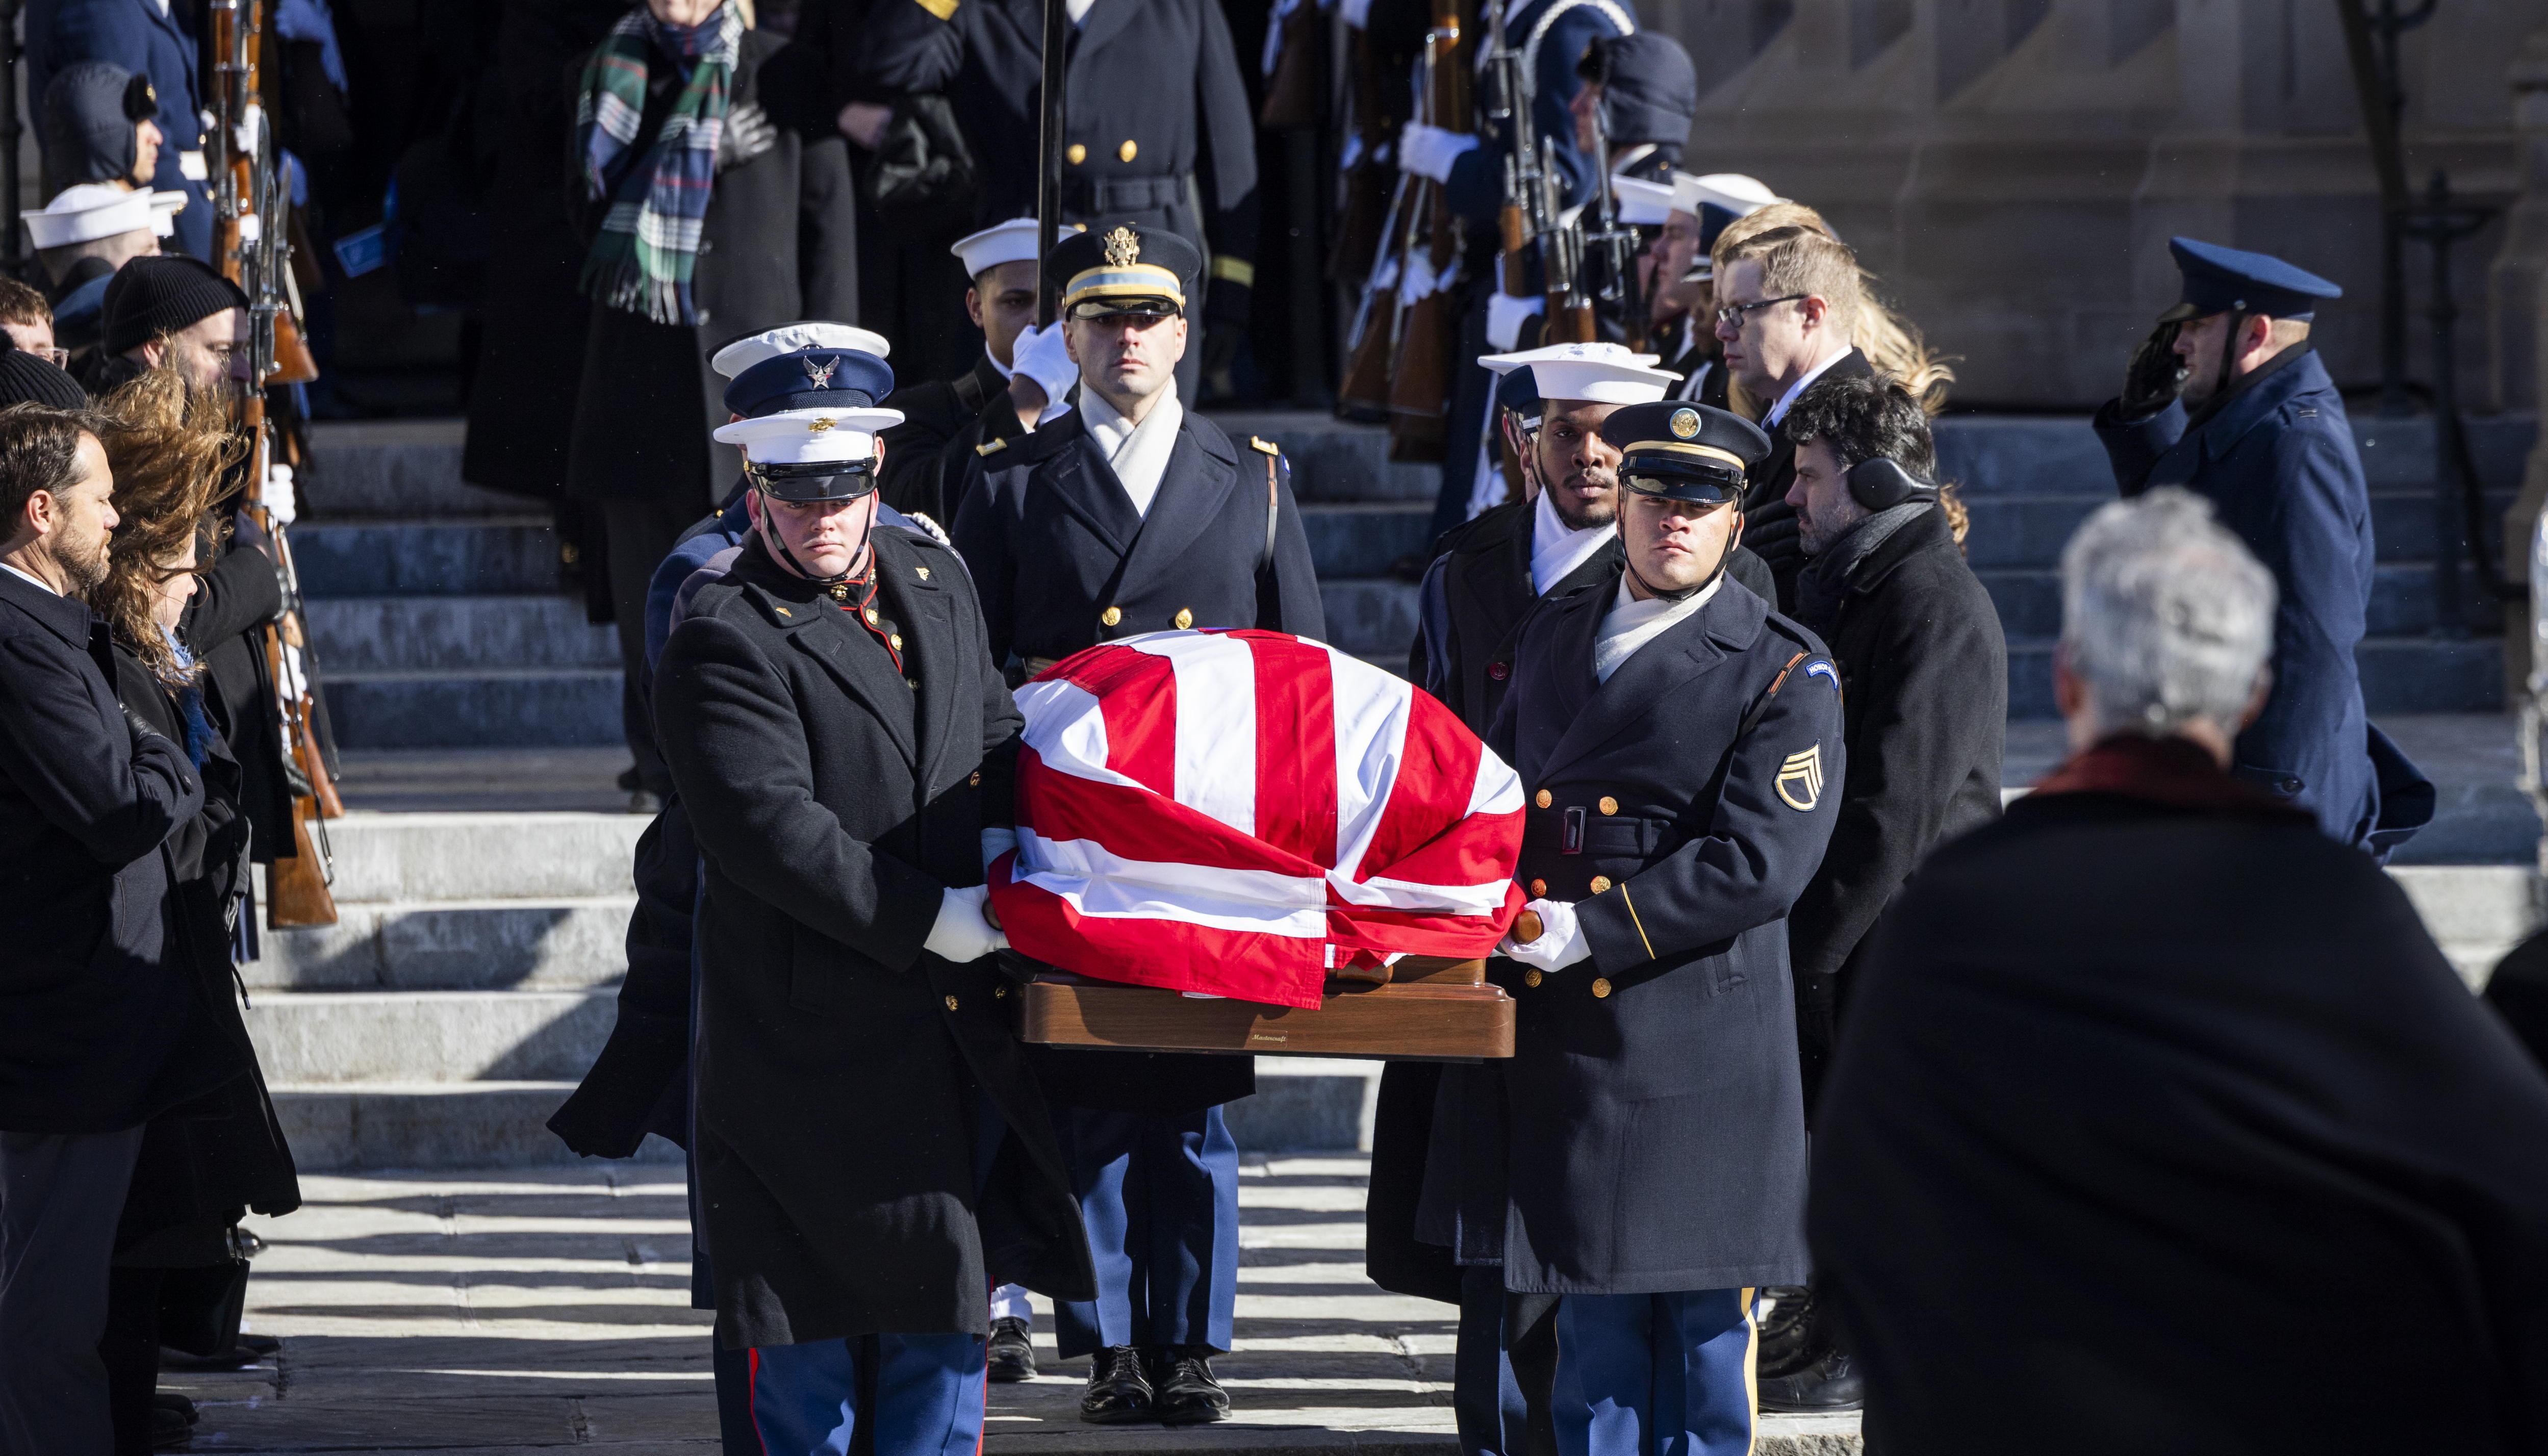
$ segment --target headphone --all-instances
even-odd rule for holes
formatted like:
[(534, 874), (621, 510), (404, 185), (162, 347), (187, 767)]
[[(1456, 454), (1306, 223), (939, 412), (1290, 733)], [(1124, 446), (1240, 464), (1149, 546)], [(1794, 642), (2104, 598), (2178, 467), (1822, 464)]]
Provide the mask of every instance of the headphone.
[(1879, 511), (1917, 500), (1938, 500), (1939, 486), (1918, 480), (1897, 462), (1889, 458), (1873, 457), (1860, 462), (1849, 470), (1845, 480), (1851, 496), (1863, 506), (1871, 511)]

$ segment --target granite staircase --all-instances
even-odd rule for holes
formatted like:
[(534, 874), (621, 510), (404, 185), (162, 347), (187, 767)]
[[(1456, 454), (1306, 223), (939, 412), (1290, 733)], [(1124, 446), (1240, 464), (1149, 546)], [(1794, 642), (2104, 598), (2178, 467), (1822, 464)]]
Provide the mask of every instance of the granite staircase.
[[(647, 820), (618, 807), (619, 680), (612, 629), (591, 625), (558, 584), (556, 537), (538, 503), (462, 485), (456, 421), (320, 426), (296, 544), (353, 811), (332, 824), (338, 926), (268, 934), (265, 958), (245, 968), (252, 1030), (304, 1167), (495, 1166), (571, 1158), (542, 1124), (607, 1038), (632, 893), (629, 859)], [(2057, 550), (2080, 518), (2109, 497), (2096, 443), (2076, 419), (1956, 419), (1942, 427), (1942, 448), (1973, 506), (1971, 553), (2009, 626), (2016, 715), (2049, 713), (2048, 648), (2057, 626)], [(1391, 562), (1425, 543), (1433, 472), (1388, 462), (1378, 433), (1301, 413), (1220, 415), (1226, 429), (1280, 441), (1291, 457), (1334, 643), (1378, 663), (1401, 665), (1414, 626), (1414, 589), (1388, 576)], [(2383, 558), (2378, 634), (2362, 655), (2376, 712), (2490, 712), (2501, 700), (2496, 642), (2432, 639), (2421, 453), (2412, 423), (2367, 431)], [(2509, 789), (2509, 733), (2478, 717), (2446, 720), (2499, 753), (2472, 791), (2490, 826), (2460, 858), (2492, 863), (2402, 868), (2399, 875), (2461, 969), (2475, 979), (2535, 922), (2528, 847), (2536, 824)], [(1231, 1109), (1232, 1132), (1250, 1148), (1350, 1147), (1366, 1141), (1377, 1064), (1261, 1058), (1263, 1092)], [(2507, 492), (2528, 436), (2511, 425), (2480, 429), (2481, 458)], [(2013, 776), (2020, 743), (2048, 742), (2052, 724), (2021, 721), (2012, 739)]]

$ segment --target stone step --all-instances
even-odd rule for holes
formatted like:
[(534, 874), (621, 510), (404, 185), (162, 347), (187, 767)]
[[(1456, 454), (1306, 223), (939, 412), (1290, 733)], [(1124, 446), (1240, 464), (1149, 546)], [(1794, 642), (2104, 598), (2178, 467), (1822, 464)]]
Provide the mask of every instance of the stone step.
[(465, 672), (339, 672), (329, 666), (321, 677), (338, 745), (356, 748), (533, 747), (602, 746), (623, 741), (620, 672), (612, 669), (478, 669)]
[[(2089, 421), (2083, 417), (1955, 414), (1936, 421), (1935, 432), (1942, 476), (1956, 483), (1970, 501), (2011, 495), (2085, 495), (2111, 499), (2116, 491), (2111, 464)], [(2435, 474), (2431, 418), (2387, 419), (2358, 412), (2350, 417), (2368, 485), (2374, 491), (2428, 491)], [(2509, 491), (2520, 483), (2537, 424), (2528, 414), (2467, 420), (2471, 452), (2481, 478), (2492, 490)]]
[(406, 595), (555, 594), (559, 580), (557, 532), (547, 515), (515, 513), (475, 517), (408, 517), (335, 522), (307, 521), (293, 527), (291, 538), (304, 595), (311, 598)]
[[(2443, 639), (2417, 635), (2366, 637), (2355, 650), (2367, 711), (2374, 715), (2413, 713), (2472, 713), (2498, 710), (2502, 704), (2502, 647), (2495, 638)], [(2051, 672), (2052, 638), (2011, 638), (2008, 645), (2010, 685), (2009, 714), (2012, 720), (2055, 718)]]
[(460, 474), (466, 430), (460, 419), (315, 422), (308, 429), (314, 467), (301, 490), (304, 514), (318, 519), (496, 515), (521, 512), (533, 505), (526, 498), (464, 484)]
[(596, 1056), (615, 1019), (614, 996), (606, 989), (567, 991), (498, 990), (494, 991), (272, 992), (254, 998), (246, 1020), (268, 1081), (283, 1083), (438, 1082), (579, 1078)]
[(614, 987), (627, 970), (626, 937), (636, 902), (634, 894), (570, 900), (488, 899), (387, 904), (339, 900), (335, 926), (262, 932), (259, 958), (238, 967), (249, 991), (418, 991), (582, 990)]
[[(1967, 559), (1976, 570), (1991, 568), (2045, 569), (2057, 567), (2062, 549), (2088, 515), (2116, 498), (2110, 490), (2104, 494), (2017, 494), (1968, 500), (1971, 524), (1965, 544)], [(2424, 494), (2381, 491), (2370, 497), (2375, 555), (2381, 563), (2430, 561), (2435, 534), (2430, 498)], [(2488, 495), (2489, 538), (2493, 541), (2493, 524), (2513, 501), (2510, 491)]]
[(2389, 872), (2407, 893), (2438, 945), (2473, 990), (2480, 990), (2502, 956), (2541, 926), (2539, 874), (2531, 864), (2393, 866)]
[(457, 595), (436, 594), (312, 598), (308, 604), (307, 621), (320, 663), (328, 673), (437, 671), (488, 668), (615, 668), (619, 661), (615, 628), (589, 622), (581, 599), (556, 594)]
[[(1992, 598), (2005, 633), (2012, 637), (2058, 637), (2061, 624), (2060, 583), (2057, 568), (1991, 568), (1976, 572)], [(2411, 635), (2428, 632), (2433, 624), (2435, 581), (2429, 562), (2387, 563), (2377, 566), (2366, 617), (2368, 632), (2374, 636)]]
[(636, 843), (649, 821), (645, 816), (583, 812), (366, 812), (358, 809), (326, 825), (333, 856), (332, 892), (339, 902), (405, 903), (438, 901), (531, 900), (544, 902), (633, 894), (630, 864)]

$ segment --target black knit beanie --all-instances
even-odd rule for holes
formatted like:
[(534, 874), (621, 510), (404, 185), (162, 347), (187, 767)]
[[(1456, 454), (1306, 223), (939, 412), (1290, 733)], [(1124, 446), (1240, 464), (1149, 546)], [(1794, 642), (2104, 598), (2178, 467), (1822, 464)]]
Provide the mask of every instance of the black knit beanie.
[(14, 348), (0, 355), (0, 407), (31, 403), (65, 410), (78, 410), (88, 405), (87, 396), (68, 374), (48, 360)]
[(201, 260), (181, 255), (150, 255), (131, 259), (106, 286), (103, 299), (103, 348), (106, 355), (121, 355), (164, 333), (177, 332), (224, 309), (246, 309), (250, 302), (239, 289)]

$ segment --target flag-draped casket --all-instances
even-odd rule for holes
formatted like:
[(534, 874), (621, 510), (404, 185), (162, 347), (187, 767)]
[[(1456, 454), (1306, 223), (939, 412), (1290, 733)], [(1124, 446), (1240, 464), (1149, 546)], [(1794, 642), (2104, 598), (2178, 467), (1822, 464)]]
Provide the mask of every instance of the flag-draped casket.
[(1077, 653), (1018, 689), (1026, 724), (1017, 781), (1018, 848), (990, 869), (992, 906), (1018, 952), (1082, 977), (1286, 1007), (1319, 1008), (1329, 973), (1406, 956), (1470, 959), (1490, 953), (1523, 903), (1511, 876), (1520, 845), (1524, 807), (1517, 776), (1442, 705), (1406, 682), (1328, 646), (1276, 632), (1250, 631), (1150, 633)]

